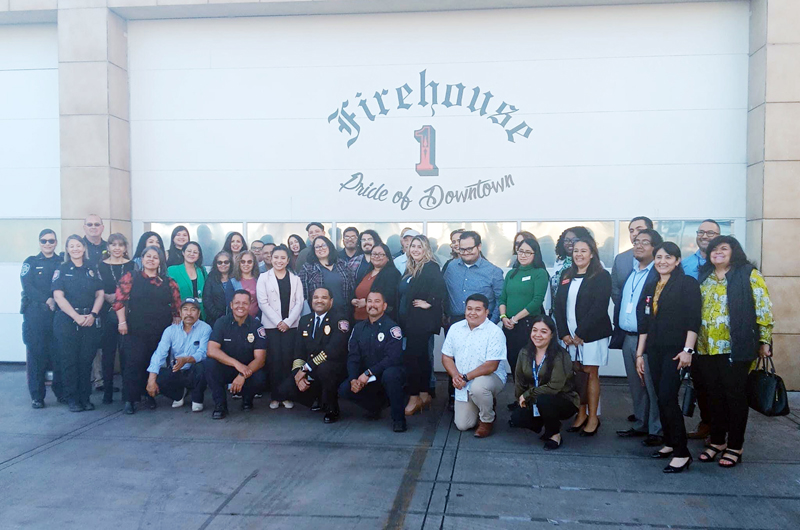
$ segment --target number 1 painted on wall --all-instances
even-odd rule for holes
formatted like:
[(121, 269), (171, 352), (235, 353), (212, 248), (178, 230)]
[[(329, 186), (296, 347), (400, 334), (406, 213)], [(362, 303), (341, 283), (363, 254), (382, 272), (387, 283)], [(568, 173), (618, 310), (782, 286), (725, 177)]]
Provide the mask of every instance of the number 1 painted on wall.
[(421, 176), (439, 176), (439, 170), (435, 163), (435, 129), (430, 125), (425, 125), (418, 130), (414, 131), (414, 137), (420, 144), (420, 162), (415, 167), (417, 173)]

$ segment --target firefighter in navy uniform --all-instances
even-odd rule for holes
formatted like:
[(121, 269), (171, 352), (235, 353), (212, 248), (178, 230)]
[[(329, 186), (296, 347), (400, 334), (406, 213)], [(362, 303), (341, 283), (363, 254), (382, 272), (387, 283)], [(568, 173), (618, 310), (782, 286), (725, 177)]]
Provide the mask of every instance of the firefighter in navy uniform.
[(332, 309), (333, 299), (329, 290), (323, 287), (315, 290), (310, 304), (313, 312), (302, 317), (299, 322), (295, 350), (295, 359), (292, 366), (292, 375), (281, 383), (280, 393), (294, 401), (318, 411), (317, 401), (325, 412), (324, 423), (334, 423), (339, 419), (338, 387), (346, 377), (347, 345), (350, 325), (345, 314)]
[(58, 342), (58, 352), (64, 391), (71, 412), (79, 412), (85, 410), (93, 410), (94, 406), (89, 399), (92, 390), (91, 379), (91, 368), (101, 336), (101, 325), (98, 315), (103, 305), (104, 297), (103, 283), (95, 268), (88, 259), (85, 242), (78, 235), (72, 235), (67, 239), (66, 248), (68, 259), (54, 273), (51, 286), (54, 299), (59, 309), (54, 316), (54, 334)]
[(37, 255), (28, 257), (23, 264), (20, 275), (23, 290), (20, 312), (23, 316), (23, 340), (26, 346), (26, 361), (28, 385), (33, 408), (38, 409), (43, 408), (46, 391), (45, 384), (45, 375), (48, 368), (53, 370), (52, 390), (59, 401), (63, 400), (60, 369), (58, 368), (53, 327), (54, 312), (56, 307), (55, 301), (52, 296), (51, 284), (55, 271), (62, 262), (62, 258), (56, 254), (57, 239), (54, 230), (46, 229), (39, 233), (39, 243), (41, 252)]
[(226, 386), (231, 383), (231, 394), (240, 393), (242, 397), (242, 410), (249, 411), (253, 409), (253, 401), (255, 394), (261, 394), (266, 390), (267, 378), (264, 368), (267, 348), (266, 331), (259, 321), (249, 315), (251, 294), (242, 288), (235, 292), (230, 305), (232, 314), (220, 317), (214, 325), (209, 339), (205, 371), (215, 404), (212, 419), (223, 419), (227, 414)]
[(357, 323), (349, 340), (347, 366), (348, 378), (339, 387), (340, 397), (350, 400), (367, 409), (369, 419), (378, 419), (388, 396), (394, 432), (404, 432), (407, 428), (404, 410), (405, 404), (405, 374), (403, 366), (402, 333), (401, 328), (385, 314), (387, 307), (384, 296), (379, 292), (369, 292), (366, 301), (368, 319)]

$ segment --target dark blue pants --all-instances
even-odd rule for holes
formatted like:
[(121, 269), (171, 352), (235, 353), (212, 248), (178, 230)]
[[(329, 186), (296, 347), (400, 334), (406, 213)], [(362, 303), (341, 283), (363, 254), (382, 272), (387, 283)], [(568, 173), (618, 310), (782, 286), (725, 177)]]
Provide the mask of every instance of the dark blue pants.
[(160, 393), (173, 400), (177, 401), (183, 398), (185, 389), (191, 390), (191, 399), (193, 403), (203, 403), (207, 383), (204, 368), (204, 362), (190, 364), (188, 368), (173, 372), (172, 368), (166, 367), (161, 368), (156, 378), (156, 382), (159, 388)]
[(376, 413), (384, 408), (388, 397), (393, 422), (404, 420), (405, 396), (404, 390), (405, 380), (405, 370), (401, 367), (394, 366), (385, 369), (378, 380), (368, 384), (359, 392), (354, 394), (350, 387), (350, 380), (346, 379), (339, 387), (339, 396), (351, 401), (373, 413)]
[(96, 325), (89, 327), (80, 327), (65, 313), (58, 311), (54, 318), (54, 331), (58, 344), (62, 381), (64, 396), (70, 404), (87, 404), (92, 391), (91, 378), (92, 364), (99, 344), (100, 330)]
[(31, 399), (43, 401), (46, 395), (45, 376), (47, 370), (52, 368), (53, 374), (52, 389), (57, 398), (62, 397), (61, 372), (58, 362), (57, 347), (53, 329), (54, 321), (54, 314), (45, 303), (31, 303), (25, 308), (23, 324), (23, 340), (26, 345), (26, 362), (28, 386)]
[(290, 374), (282, 382), (279, 388), (280, 395), (287, 399), (297, 402), (308, 407), (312, 406), (313, 402), (319, 398), (321, 407), (327, 412), (339, 412), (338, 395), (339, 386), (346, 377), (346, 366), (342, 363), (335, 363), (329, 360), (314, 369), (309, 376), (312, 380), (310, 388), (304, 392), (300, 392), (294, 379), (294, 374)]
[[(222, 405), (227, 406), (226, 397), (227, 389), (227, 385), (233, 381), (239, 374), (235, 368), (230, 366), (225, 365), (211, 358), (207, 358), (204, 362), (207, 382), (211, 390), (215, 406)], [(256, 393), (260, 394), (266, 392), (267, 380), (267, 376), (264, 369), (260, 369), (247, 378), (242, 388), (241, 394), (244, 401), (252, 402)]]

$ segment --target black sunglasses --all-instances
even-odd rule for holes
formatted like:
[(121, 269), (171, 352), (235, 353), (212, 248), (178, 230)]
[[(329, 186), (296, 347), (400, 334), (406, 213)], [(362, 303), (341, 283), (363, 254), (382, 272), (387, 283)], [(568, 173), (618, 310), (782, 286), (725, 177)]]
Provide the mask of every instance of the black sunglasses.
[(217, 261), (218, 266), (219, 265), (224, 265), (222, 264), (229, 265), (230, 263), (230, 261), (228, 260), (219, 260), (221, 261)]
[(56, 239), (40, 239), (40, 243), (44, 245), (45, 244), (54, 244), (56, 243)]

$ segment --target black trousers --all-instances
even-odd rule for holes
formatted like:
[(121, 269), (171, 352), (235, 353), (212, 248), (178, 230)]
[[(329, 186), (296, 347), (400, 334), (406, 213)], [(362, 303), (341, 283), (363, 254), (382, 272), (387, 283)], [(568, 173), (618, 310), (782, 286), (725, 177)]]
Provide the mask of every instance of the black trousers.
[(511, 427), (527, 428), (539, 432), (543, 425), (545, 438), (549, 438), (560, 432), (561, 420), (566, 420), (575, 415), (578, 410), (572, 402), (559, 395), (540, 395), (535, 402), (541, 416), (533, 417), (533, 408), (529, 403), (525, 408), (515, 407), (511, 414)]
[(157, 375), (156, 380), (160, 393), (173, 400), (177, 401), (183, 398), (185, 390), (191, 390), (191, 399), (193, 403), (203, 403), (207, 383), (204, 368), (204, 362), (190, 364), (188, 368), (173, 372), (172, 368), (162, 367)]
[(138, 402), (145, 393), (148, 375), (147, 368), (160, 340), (163, 330), (154, 333), (130, 333), (124, 336), (123, 341), (125, 353), (123, 357), (125, 362), (123, 373), (123, 401)]
[(100, 329), (95, 325), (88, 327), (80, 327), (65, 313), (58, 311), (54, 318), (54, 332), (57, 340), (64, 396), (70, 404), (88, 404), (92, 389), (91, 378), (91, 371), (92, 365), (100, 339)]
[(743, 446), (749, 411), (746, 392), (746, 382), (752, 362), (746, 361), (738, 361), (730, 362), (730, 355), (699, 355), (696, 360), (698, 369), (707, 386), (711, 418), (711, 443), (715, 445), (725, 444), (727, 439), (727, 447), (734, 450), (741, 450)]
[(293, 374), (288, 375), (282, 382), (279, 391), (281, 396), (311, 408), (315, 400), (319, 398), (321, 407), (327, 412), (339, 412), (338, 394), (339, 386), (347, 376), (345, 364), (326, 361), (311, 372), (308, 377), (312, 379), (310, 388), (303, 392), (298, 389)]
[[(103, 324), (101, 344), (102, 356), (102, 374), (104, 389), (104, 394), (107, 399), (113, 397), (113, 382), (115, 362), (118, 349), (120, 336), (118, 332), (118, 318), (116, 314), (113, 310), (109, 310), (105, 316)], [(124, 367), (124, 359), (121, 358), (120, 365)]]
[[(699, 370), (693, 370), (691, 375), (693, 387), (695, 391), (695, 396), (702, 424), (703, 423), (710, 426), (711, 422), (711, 407), (708, 396), (708, 391), (706, 382)], [(697, 360), (704, 356), (697, 354), (693, 354), (693, 363), (696, 367)]]
[(388, 397), (392, 420), (397, 421), (404, 420), (405, 396), (404, 390), (405, 380), (405, 373), (402, 367), (393, 366), (384, 370), (378, 380), (368, 384), (359, 393), (352, 393), (350, 385), (350, 381), (347, 377), (339, 387), (339, 396), (355, 403), (371, 412), (376, 413), (384, 408)]
[(690, 456), (687, 444), (687, 436), (681, 407), (678, 400), (679, 392), (681, 385), (680, 371), (678, 369), (678, 361), (673, 359), (681, 349), (669, 349), (662, 351), (655, 349), (647, 352), (650, 372), (658, 401), (659, 412), (663, 433), (664, 444), (673, 448), (673, 457), (682, 458)]
[(269, 382), (271, 393), (271, 399), (274, 401), (282, 401), (291, 399), (281, 391), (282, 382), (291, 374), (292, 363), (294, 359), (294, 350), (297, 328), (291, 328), (285, 332), (282, 332), (277, 329), (266, 329), (267, 345), (267, 350), (266, 365), (269, 375)]
[(511, 377), (515, 374), (516, 365), (520, 350), (530, 342), (530, 336), (532, 325), (533, 317), (529, 316), (519, 321), (511, 331), (504, 327), (502, 328), (506, 338), (507, 352), (507, 357), (511, 370)]
[(428, 351), (428, 342), (433, 333), (427, 332), (422, 332), (412, 329), (405, 330), (406, 338), (406, 346), (404, 354), (404, 365), (406, 369), (408, 389), (409, 396), (417, 396), (422, 392), (429, 392), (431, 367)]
[(23, 340), (26, 346), (26, 363), (28, 388), (32, 400), (44, 400), (46, 393), (45, 379), (47, 370), (52, 367), (53, 374), (52, 389), (58, 399), (63, 395), (61, 380), (62, 376), (57, 353), (57, 346), (54, 334), (54, 314), (45, 303), (29, 303), (23, 314)]
[[(235, 368), (221, 363), (208, 357), (204, 362), (207, 381), (211, 391), (215, 406), (223, 405), (227, 407), (227, 385), (233, 381), (239, 374)], [(265, 392), (267, 384), (267, 375), (264, 369), (260, 369), (246, 379), (241, 391), (242, 399), (246, 402), (252, 402), (255, 395)]]

